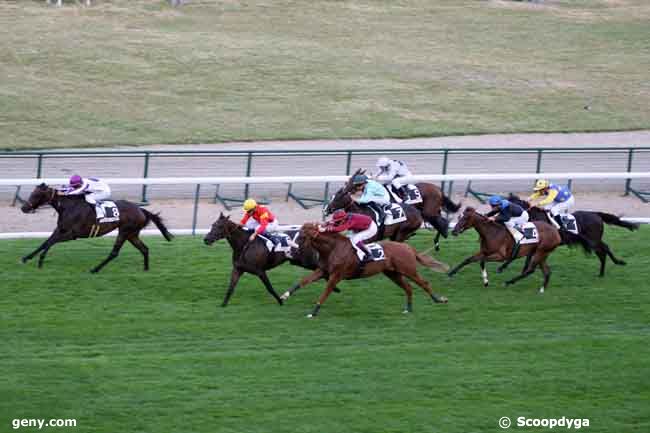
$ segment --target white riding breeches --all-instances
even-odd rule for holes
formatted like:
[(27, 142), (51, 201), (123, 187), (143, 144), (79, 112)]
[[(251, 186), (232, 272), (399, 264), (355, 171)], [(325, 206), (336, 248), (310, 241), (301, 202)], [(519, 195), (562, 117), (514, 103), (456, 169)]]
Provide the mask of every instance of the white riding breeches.
[(355, 233), (349, 236), (351, 243), (356, 246), (357, 243), (362, 242), (366, 240), (371, 238), (376, 235), (378, 229), (376, 223), (372, 222), (369, 227), (365, 230)]
[(97, 191), (86, 194), (85, 197), (86, 202), (95, 205), (99, 202), (110, 198), (111, 193), (110, 189), (102, 191)]
[(518, 217), (512, 217), (509, 221), (503, 222), (512, 235), (516, 242), (520, 242), (523, 238), (523, 234), (515, 227), (522, 227), (525, 223), (529, 222), (529, 216), (526, 210)]
[[(272, 233), (280, 231), (278, 219), (277, 218), (273, 221), (268, 223), (266, 230), (267, 231), (265, 232)], [(260, 223), (255, 220), (256, 219), (251, 218), (246, 222), (245, 227), (250, 229), (253, 230), (257, 229), (260, 225)]]
[(544, 206), (544, 209), (550, 212), (553, 217), (560, 214), (565, 214), (570, 213), (575, 204), (575, 200), (573, 196), (567, 200), (563, 202), (558, 203), (554, 202)]
[(397, 190), (403, 186), (407, 185), (408, 184), (401, 179), (406, 176), (411, 176), (413, 175), (409, 172), (405, 173), (407, 174), (401, 174), (393, 179), (391, 183)]

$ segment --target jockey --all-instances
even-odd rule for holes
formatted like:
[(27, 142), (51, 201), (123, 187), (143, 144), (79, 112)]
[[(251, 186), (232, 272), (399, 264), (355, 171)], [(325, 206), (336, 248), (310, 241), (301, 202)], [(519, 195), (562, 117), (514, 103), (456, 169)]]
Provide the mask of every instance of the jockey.
[(520, 243), (524, 236), (518, 228), (529, 221), (529, 217), (528, 212), (518, 205), (502, 198), (497, 195), (489, 197), (489, 204), (493, 209), (485, 215), (491, 220), (505, 225), (508, 230), (512, 235), (515, 242), (512, 254), (511, 259), (516, 259), (520, 248)]
[[(550, 212), (552, 216), (551, 221), (559, 228), (564, 227), (561, 218), (561, 214), (568, 214), (576, 202), (571, 192), (567, 187), (552, 184), (547, 180), (541, 179), (536, 182), (533, 193), (529, 198), (531, 206), (539, 206)], [(544, 197), (536, 203), (532, 202), (540, 197)]]
[(277, 219), (270, 211), (267, 207), (260, 205), (253, 199), (249, 198), (243, 202), (243, 209), (245, 213), (241, 219), (240, 224), (245, 227), (254, 230), (253, 234), (249, 237), (249, 241), (253, 241), (258, 235), (266, 232), (270, 233), (279, 231), (279, 224)]
[[(403, 161), (393, 160), (386, 157), (380, 157), (375, 166), (381, 171), (374, 177), (377, 181), (387, 186), (391, 185), (394, 191), (403, 196), (401, 197), (406, 197), (406, 192), (405, 190), (407, 185), (400, 180), (401, 177), (412, 176), (412, 174), (406, 165)], [(399, 202), (403, 201), (398, 196), (397, 198)]]
[(363, 214), (349, 213), (343, 210), (336, 210), (332, 216), (332, 220), (318, 230), (322, 231), (339, 233), (348, 230), (354, 234), (348, 236), (353, 246), (364, 253), (364, 257), (361, 263), (370, 261), (371, 257), (369, 251), (363, 242), (369, 239), (376, 235), (377, 231), (377, 226), (371, 218)]
[(61, 191), (57, 194), (66, 196), (79, 195), (85, 195), (85, 201), (95, 207), (96, 217), (98, 220), (105, 217), (104, 211), (101, 205), (101, 201), (109, 199), (111, 194), (111, 190), (107, 183), (97, 178), (85, 178), (85, 179), (78, 175), (73, 175), (69, 180), (69, 187), (65, 191)]
[[(365, 204), (369, 205), (379, 212), (379, 217), (378, 221), (379, 223), (383, 222), (385, 213), (384, 208), (385, 206), (390, 205), (390, 197), (388, 192), (382, 185), (375, 181), (368, 179), (367, 175), (360, 174), (353, 177), (352, 181), (354, 188), (352, 196), (353, 200), (360, 204)], [(361, 193), (360, 197), (357, 195)]]

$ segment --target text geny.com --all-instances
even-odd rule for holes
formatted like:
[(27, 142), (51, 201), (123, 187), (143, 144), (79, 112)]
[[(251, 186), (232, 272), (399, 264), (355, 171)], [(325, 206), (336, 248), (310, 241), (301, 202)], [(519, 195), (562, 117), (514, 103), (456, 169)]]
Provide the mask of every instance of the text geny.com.
[(42, 419), (12, 419), (12, 425), (13, 429), (18, 429), (22, 427), (38, 427), (39, 430), (45, 427), (76, 427), (77, 423), (76, 419), (48, 419), (50, 420)]

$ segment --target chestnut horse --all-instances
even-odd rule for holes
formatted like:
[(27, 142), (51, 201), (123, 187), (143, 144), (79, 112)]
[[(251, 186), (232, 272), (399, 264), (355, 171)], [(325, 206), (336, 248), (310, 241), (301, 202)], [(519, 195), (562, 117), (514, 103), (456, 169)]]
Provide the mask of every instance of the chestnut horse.
[[(418, 221), (415, 217), (411, 215), (413, 207), (421, 215), (418, 226), (415, 230), (420, 227), (422, 221), (426, 221), (438, 231), (434, 239), (435, 250), (439, 250), (439, 240), (441, 235), (446, 238), (448, 234), (449, 221), (441, 215), (442, 208), (448, 212), (453, 213), (459, 211), (460, 205), (453, 203), (442, 191), (438, 186), (430, 183), (416, 183), (422, 198), (422, 202), (414, 205), (405, 205), (405, 210), (409, 221), (403, 223), (412, 229)], [(358, 174), (364, 174), (365, 170), (358, 169), (349, 180), (347, 184), (336, 193), (325, 208), (324, 214), (328, 215), (339, 209), (344, 209), (351, 212), (369, 213), (371, 217), (373, 213), (359, 206), (352, 200), (351, 195), (354, 191), (354, 187), (352, 183), (352, 177)], [(389, 232), (379, 239), (386, 238), (398, 241), (402, 241), (402, 237), (394, 236)], [(408, 232), (409, 236), (414, 232)]]
[[(366, 278), (379, 273), (383, 273), (404, 290), (407, 302), (404, 312), (412, 312), (412, 287), (403, 277), (407, 277), (418, 285), (437, 303), (447, 303), (447, 298), (433, 293), (430, 285), (417, 271), (418, 264), (428, 267), (438, 272), (446, 272), (449, 266), (440, 262), (427, 255), (417, 252), (411, 245), (390, 241), (379, 242), (384, 249), (385, 259), (381, 261), (368, 262), (361, 268), (354, 248), (349, 239), (339, 233), (321, 232), (317, 223), (305, 223), (301, 230), (301, 240), (308, 247), (315, 249), (319, 254), (319, 262), (318, 269), (308, 276), (302, 279), (298, 287), (303, 287), (322, 278), (327, 278), (327, 284), (312, 312), (307, 317), (313, 317), (317, 315), (322, 305), (339, 282), (347, 279)], [(284, 300), (292, 294), (288, 291), (283, 294)]]
[[(447, 274), (451, 277), (466, 265), (475, 262), (480, 263), (484, 286), (489, 285), (485, 262), (490, 261), (506, 262), (496, 272), (501, 272), (510, 260), (515, 243), (513, 238), (505, 226), (491, 220), (479, 213), (474, 208), (468, 207), (464, 211), (462, 216), (451, 233), (456, 236), (470, 228), (474, 228), (480, 236), (480, 251), (466, 259)], [(562, 237), (557, 229), (548, 223), (536, 221), (534, 223), (537, 229), (539, 239), (539, 243), (521, 245), (517, 257), (530, 257), (530, 261), (524, 269), (521, 274), (507, 281), (506, 285), (512, 284), (528, 276), (534, 272), (539, 265), (544, 276), (544, 282), (538, 292), (543, 293), (547, 287), (551, 273), (550, 268), (546, 262), (547, 257), (562, 243)], [(574, 236), (586, 252), (591, 252), (591, 245), (585, 238)], [(567, 232), (566, 237), (573, 234)]]
[(143, 254), (145, 271), (149, 269), (149, 250), (139, 237), (140, 231), (152, 221), (168, 241), (172, 241), (173, 236), (167, 229), (159, 215), (150, 212), (129, 201), (121, 200), (114, 201), (119, 211), (119, 221), (114, 222), (97, 224), (96, 215), (94, 207), (86, 202), (83, 196), (62, 196), (57, 194), (57, 190), (42, 183), (35, 188), (21, 209), (25, 213), (32, 213), (41, 206), (48, 204), (52, 206), (58, 213), (57, 227), (47, 240), (31, 253), (21, 259), (24, 264), (39, 253), (38, 268), (42, 267), (45, 258), (50, 248), (57, 243), (81, 238), (100, 237), (118, 228), (118, 234), (112, 250), (107, 258), (91, 270), (92, 274), (98, 272), (109, 262), (117, 257), (125, 241), (128, 241)]

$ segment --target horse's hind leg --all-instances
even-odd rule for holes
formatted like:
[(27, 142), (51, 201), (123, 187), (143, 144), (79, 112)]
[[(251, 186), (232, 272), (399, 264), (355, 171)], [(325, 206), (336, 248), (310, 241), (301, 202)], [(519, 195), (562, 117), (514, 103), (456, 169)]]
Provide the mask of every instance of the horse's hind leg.
[(261, 272), (257, 274), (257, 275), (261, 280), (264, 284), (267, 290), (275, 299), (278, 303), (278, 304), (283, 305), (283, 301), (275, 291), (265, 271), (261, 271)]
[(402, 275), (397, 272), (393, 271), (387, 271), (383, 273), (404, 290), (406, 297), (407, 303), (405, 309), (402, 313), (409, 313), (413, 311), (412, 302), (412, 296), (413, 290), (411, 285), (404, 279)]
[(144, 260), (144, 271), (149, 271), (149, 250), (148, 248), (137, 235), (128, 238), (128, 240), (134, 247), (140, 251), (143, 256)]
[(528, 276), (534, 272), (538, 264), (544, 260), (548, 254), (542, 253), (538, 250), (533, 256), (529, 265), (528, 268), (519, 275), (505, 282), (505, 285), (509, 285), (513, 284), (522, 279)]
[(439, 295), (433, 292), (431, 288), (429, 283), (416, 272), (412, 275), (404, 275), (413, 281), (423, 289), (432, 299), (436, 303), (447, 303), (448, 299), (444, 296)]
[(613, 253), (609, 247), (606, 243), (601, 241), (601, 245), (602, 245), (604, 250), (606, 253), (616, 265), (626, 265), (626, 261), (616, 258)]
[(539, 293), (544, 293), (545, 289), (548, 287), (548, 283), (550, 279), (551, 274), (551, 270), (547, 263), (545, 259), (540, 263), (542, 272), (544, 276), (544, 279), (543, 284), (539, 291)]
[(123, 245), (126, 240), (124, 233), (120, 232), (117, 237), (115, 243), (111, 252), (108, 257), (101, 262), (101, 263), (91, 270), (91, 273), (96, 273), (100, 271), (105, 265), (114, 259), (119, 255), (119, 252)]
[(601, 245), (598, 245), (596, 249), (595, 248), (595, 252), (600, 262), (600, 266), (599, 277), (604, 277), (605, 271), (607, 254), (603, 249)]
[(484, 287), (488, 287), (489, 286), (489, 282), (488, 275), (486, 268), (486, 264), (485, 260), (481, 260), (480, 262), (481, 274), (483, 279), (483, 283)]

